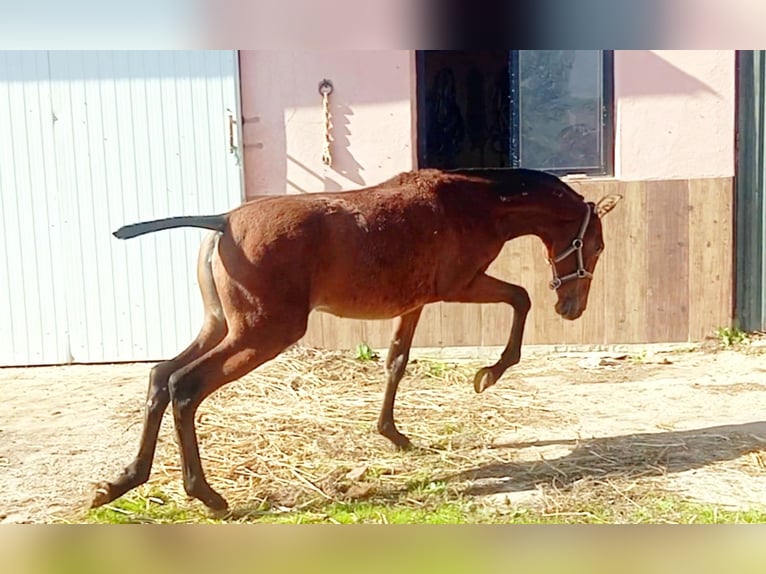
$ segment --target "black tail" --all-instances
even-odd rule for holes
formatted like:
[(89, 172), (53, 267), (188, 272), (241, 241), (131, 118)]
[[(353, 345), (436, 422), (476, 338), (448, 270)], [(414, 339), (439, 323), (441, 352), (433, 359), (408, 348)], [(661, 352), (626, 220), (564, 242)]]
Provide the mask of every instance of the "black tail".
[(193, 227), (221, 231), (225, 229), (228, 219), (227, 213), (218, 215), (198, 216), (181, 216), (143, 222), (127, 225), (120, 228), (112, 234), (119, 239), (126, 239), (161, 230), (182, 227)]

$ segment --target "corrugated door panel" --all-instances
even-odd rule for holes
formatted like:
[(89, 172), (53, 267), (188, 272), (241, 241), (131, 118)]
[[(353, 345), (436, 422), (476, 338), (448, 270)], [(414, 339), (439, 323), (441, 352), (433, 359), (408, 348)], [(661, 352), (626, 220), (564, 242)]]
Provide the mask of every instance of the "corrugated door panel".
[(53, 123), (48, 75), (47, 54), (39, 52), (0, 52), (0, 226), (0, 365), (46, 364), (67, 362), (69, 358), (65, 303), (62, 286), (65, 269), (62, 265), (61, 223), (59, 216), (59, 197), (56, 191), (56, 169), (52, 135)]
[(170, 357), (189, 344), (202, 323), (202, 312), (194, 267), (202, 230), (172, 230), (125, 241), (116, 240), (110, 233), (123, 224), (175, 215), (222, 212), (242, 203), (241, 167), (229, 149), (227, 110), (238, 110), (236, 52), (0, 52), (0, 326), (0, 365), (148, 360)]
[[(192, 340), (201, 324), (202, 312), (195, 274), (196, 253), (203, 232), (196, 230), (171, 230), (123, 242), (113, 238), (110, 233), (122, 224), (160, 217), (226, 210), (242, 202), (239, 168), (226, 145), (226, 108), (236, 109), (236, 62), (234, 53), (176, 52), (55, 52), (50, 55), (54, 110), (59, 117), (55, 130), (56, 146), (60, 172), (59, 183), (68, 223), (67, 245), (81, 246), (70, 251), (68, 263), (77, 272), (66, 275), (72, 354), (75, 361), (109, 361), (155, 359), (173, 356)], [(213, 164), (221, 181), (212, 181)], [(211, 126), (219, 126), (213, 138)]]
[(737, 157), (737, 165), (735, 183), (735, 235), (736, 254), (735, 261), (735, 314), (736, 324), (741, 328), (749, 331), (766, 329), (766, 251), (763, 246), (766, 239), (766, 75), (766, 52), (758, 50), (740, 50), (738, 54)]

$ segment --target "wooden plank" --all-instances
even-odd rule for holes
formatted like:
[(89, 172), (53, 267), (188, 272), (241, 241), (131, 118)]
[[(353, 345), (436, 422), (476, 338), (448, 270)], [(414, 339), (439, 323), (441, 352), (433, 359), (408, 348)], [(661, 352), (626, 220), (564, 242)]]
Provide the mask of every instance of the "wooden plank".
[[(586, 310), (577, 321), (581, 328), (580, 343), (585, 344), (605, 344), (605, 324), (606, 290), (605, 275), (603, 271), (603, 255), (597, 264), (591, 284)], [(617, 182), (597, 181), (579, 186), (578, 192), (582, 194), (587, 201), (596, 202), (608, 193), (616, 192)], [(607, 218), (607, 226), (609, 222)]]
[[(510, 305), (503, 303), (481, 305), (482, 323), (482, 345), (507, 345), (513, 317), (513, 311)], [(510, 283), (519, 284), (519, 254), (511, 243), (507, 243), (499, 255), (487, 270), (488, 274), (499, 279)]]
[(730, 325), (732, 321), (733, 295), (733, 178), (716, 178), (690, 181), (689, 190), (689, 253), (690, 263), (689, 286), (690, 316), (688, 336), (690, 340), (701, 340), (716, 328)]
[(306, 334), (300, 341), (301, 345), (335, 349), (354, 349), (358, 344), (363, 342), (374, 348), (387, 348), (390, 342), (393, 320), (367, 321), (348, 319), (342, 319), (316, 310), (310, 316)]
[(443, 346), (473, 346), (482, 340), (482, 320), (481, 305), (473, 303), (441, 303), (441, 329)]
[(647, 326), (647, 342), (687, 341), (689, 330), (689, 203), (688, 180), (646, 182), (646, 222), (648, 237), (647, 251), (648, 275), (646, 298)]
[(373, 348), (387, 348), (390, 343), (393, 325), (393, 319), (375, 320), (362, 321), (362, 340)]
[(639, 343), (647, 341), (646, 319), (647, 265), (646, 189), (642, 182), (620, 182), (617, 192), (624, 196), (616, 208), (604, 219), (603, 227), (605, 250), (599, 262), (597, 272), (602, 278), (605, 290), (604, 315), (605, 342), (609, 344), (626, 343)]
[[(526, 236), (515, 239), (510, 243), (516, 265), (509, 280), (526, 288), (530, 296), (532, 304), (527, 319), (524, 338), (524, 344), (537, 344), (541, 342), (540, 335), (545, 332), (545, 326), (541, 316), (540, 304), (545, 299), (540, 296), (540, 285), (541, 273), (538, 266), (544, 262), (543, 247), (539, 238), (532, 236)], [(506, 338), (508, 332), (506, 327)], [(549, 277), (545, 275), (541, 277)]]
[(541, 241), (537, 237), (529, 239), (529, 248), (524, 252), (526, 273), (525, 284), (528, 289), (532, 303), (528, 318), (527, 329), (524, 340), (525, 344), (556, 344), (564, 341), (566, 327), (563, 320), (555, 312), (556, 295), (548, 286), (551, 276), (550, 268), (542, 253), (543, 247)]
[(442, 303), (434, 303), (425, 306), (422, 313), (421, 318), (415, 332), (413, 343), (413, 347), (439, 347), (444, 345), (442, 334)]
[(361, 321), (352, 319), (341, 318), (325, 313), (322, 319), (322, 334), (324, 346), (330, 349), (354, 349), (359, 343), (363, 342), (363, 326)]
[[(540, 343), (553, 345), (562, 344), (577, 344), (583, 342), (583, 322), (582, 318), (572, 321), (564, 319), (555, 312), (555, 305), (558, 300), (558, 293), (550, 289), (548, 285), (552, 274), (549, 263), (543, 258), (535, 263), (535, 290), (538, 303), (538, 310), (539, 323), (542, 327)], [(576, 192), (581, 193), (582, 182), (567, 182)], [(573, 240), (576, 231), (572, 235)]]
[(309, 316), (308, 327), (306, 333), (299, 343), (299, 344), (304, 346), (324, 348), (323, 331), (322, 322), (324, 313), (318, 312), (312, 312)]

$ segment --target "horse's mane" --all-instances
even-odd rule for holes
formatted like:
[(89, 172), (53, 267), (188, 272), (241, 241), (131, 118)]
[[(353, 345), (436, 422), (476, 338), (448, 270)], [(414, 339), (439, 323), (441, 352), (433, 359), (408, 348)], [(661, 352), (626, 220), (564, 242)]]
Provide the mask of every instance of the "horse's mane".
[(494, 189), (498, 194), (504, 197), (517, 195), (537, 189), (546, 189), (552, 192), (559, 191), (579, 200), (584, 200), (583, 196), (578, 193), (572, 188), (556, 176), (547, 172), (522, 168), (465, 168), (452, 170), (446, 172), (487, 180), (495, 184)]
[(584, 201), (582, 196), (556, 176), (547, 172), (522, 168), (463, 168), (451, 170), (423, 169), (401, 173), (379, 184), (377, 188), (392, 188), (404, 185), (428, 186), (445, 181), (445, 175), (453, 175), (490, 182), (492, 189), (499, 195), (503, 197), (510, 197), (540, 190), (544, 190), (554, 193), (560, 197), (565, 194), (573, 199)]

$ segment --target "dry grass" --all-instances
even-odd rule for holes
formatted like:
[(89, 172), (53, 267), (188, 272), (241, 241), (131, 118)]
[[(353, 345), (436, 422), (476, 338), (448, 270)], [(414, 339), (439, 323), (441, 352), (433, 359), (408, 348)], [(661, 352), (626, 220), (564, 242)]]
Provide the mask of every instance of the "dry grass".
[[(411, 361), (398, 393), (395, 416), (400, 430), (410, 436), (416, 448), (401, 453), (375, 431), (385, 380), (383, 361), (357, 361), (347, 352), (294, 348), (235, 383), (228, 385), (207, 399), (199, 409), (197, 428), (204, 465), (211, 484), (225, 496), (232, 507), (300, 508), (323, 502), (375, 497), (407, 496), (431, 483), (488, 464), (508, 462), (511, 452), (494, 449), (490, 444), (499, 433), (516, 431), (533, 421), (536, 426), (561, 423), (562, 415), (546, 408), (544, 398), (517, 387), (512, 377), (479, 396), (474, 393), (472, 379), (480, 363), (450, 363), (420, 359)], [(166, 421), (150, 486), (182, 496), (178, 452)]]
[[(200, 447), (209, 481), (229, 502), (236, 515), (244, 516), (269, 511), (312, 509), (337, 502), (365, 500), (423, 505), (427, 500), (453, 501), (475, 496), (529, 492), (538, 493), (534, 506), (543, 516), (574, 517), (607, 508), (610, 521), (635, 520), (635, 511), (661, 490), (658, 480), (670, 472), (680, 472), (726, 461), (763, 471), (763, 441), (734, 433), (664, 432), (595, 439), (515, 443), (497, 442), (504, 435), (523, 436), (526, 428), (550, 427), (551, 435), (577, 417), (548, 409), (545, 396), (538, 396), (523, 383), (525, 368), (520, 364), (496, 386), (480, 395), (473, 393), (472, 378), (480, 363), (412, 360), (397, 397), (396, 416), (399, 429), (410, 436), (417, 448), (401, 453), (375, 431), (385, 378), (382, 361), (357, 361), (347, 352), (295, 348), (237, 382), (225, 387), (205, 401), (197, 414)], [(188, 504), (182, 489), (177, 448), (166, 423), (150, 483), (138, 491), (146, 495), (158, 489), (181, 504)]]

